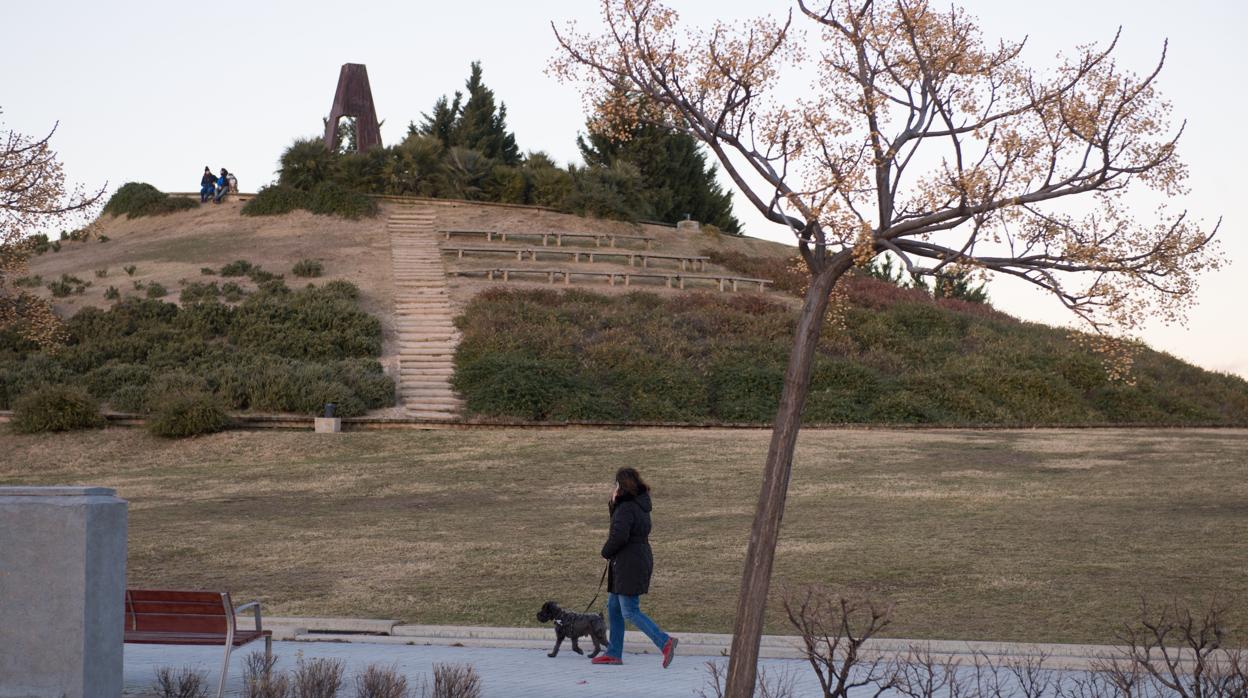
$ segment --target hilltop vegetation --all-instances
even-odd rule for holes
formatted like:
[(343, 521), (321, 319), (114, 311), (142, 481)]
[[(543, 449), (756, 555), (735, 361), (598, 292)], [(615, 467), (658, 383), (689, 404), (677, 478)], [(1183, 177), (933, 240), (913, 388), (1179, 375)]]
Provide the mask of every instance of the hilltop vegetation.
[(292, 190), (311, 193), (329, 183), (354, 192), (460, 199), (543, 206), (566, 212), (627, 221), (652, 220), (675, 222), (687, 214), (729, 233), (740, 234), (740, 224), (732, 214), (731, 197), (715, 182), (715, 170), (692, 137), (638, 126), (625, 136), (596, 134), (591, 123), (588, 138), (577, 137), (585, 164), (562, 167), (544, 152), (521, 153), (514, 134), (507, 129), (505, 104), (496, 104), (494, 93), (483, 82), (480, 64), (474, 63), (464, 91), (440, 98), (419, 123), (410, 122), (406, 138), (399, 144), (356, 153), (353, 122), (339, 123), (340, 147), (330, 151), (319, 137), (296, 140), (280, 157), (279, 182), (285, 202), (293, 198)]
[[(1154, 423), (1159, 424), (1248, 424), (1248, 381), (1204, 370), (1143, 347), (1135, 359), (1134, 383), (1110, 380), (1100, 357), (1074, 343), (1062, 329), (1018, 321), (981, 304), (951, 298), (933, 299), (925, 293), (861, 275), (847, 279), (845, 307), (824, 327), (804, 419), (808, 423), (1008, 424)], [(753, 295), (694, 294), (667, 298), (648, 293), (608, 296), (585, 292), (494, 290), (478, 295), (459, 321), (464, 336), (456, 355), (455, 383), (476, 415), (557, 421), (770, 422), (776, 411), (796, 317), (790, 306)]]

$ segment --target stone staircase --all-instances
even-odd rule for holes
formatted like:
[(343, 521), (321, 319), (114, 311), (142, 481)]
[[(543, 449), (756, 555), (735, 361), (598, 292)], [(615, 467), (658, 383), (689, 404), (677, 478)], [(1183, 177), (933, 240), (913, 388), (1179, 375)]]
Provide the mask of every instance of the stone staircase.
[(450, 385), (453, 368), (452, 358), (459, 337), (453, 325), (445, 270), (439, 249), (434, 224), (435, 214), (427, 207), (403, 205), (395, 208), (386, 223), (392, 246), (395, 318), (399, 349), (399, 396), (408, 417), (420, 419), (448, 420), (457, 418), (463, 404)]

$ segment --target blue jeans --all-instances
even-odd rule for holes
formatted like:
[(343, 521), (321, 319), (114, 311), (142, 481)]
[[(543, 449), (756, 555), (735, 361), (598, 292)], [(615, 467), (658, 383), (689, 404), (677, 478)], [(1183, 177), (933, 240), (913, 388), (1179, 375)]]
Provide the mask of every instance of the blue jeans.
[(609, 643), (604, 654), (617, 658), (622, 658), (625, 628), (624, 624), (626, 620), (643, 633), (661, 650), (662, 650), (670, 637), (660, 629), (658, 625), (641, 611), (639, 605), (639, 596), (631, 596), (608, 593)]

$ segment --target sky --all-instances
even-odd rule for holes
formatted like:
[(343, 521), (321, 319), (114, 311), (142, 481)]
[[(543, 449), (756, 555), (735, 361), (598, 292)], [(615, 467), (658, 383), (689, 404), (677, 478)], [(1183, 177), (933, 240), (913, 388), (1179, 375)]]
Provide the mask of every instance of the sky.
[[(577, 162), (576, 134), (584, 130), (585, 116), (578, 91), (544, 73), (557, 48), (551, 27), (573, 21), (584, 31), (600, 26), (597, 1), (485, 0), (454, 3), (418, 1), (289, 2), (260, 0), (227, 6), (131, 0), (108, 2), (0, 0), (0, 111), (0, 128), (41, 135), (59, 121), (54, 143), (71, 181), (112, 190), (128, 181), (146, 181), (165, 191), (195, 191), (204, 165), (236, 173), (245, 192), (273, 181), (278, 155), (294, 138), (319, 134), (330, 107), (341, 64), (366, 63), (385, 143), (394, 143), (440, 96), (461, 88), (473, 60), (482, 62), (485, 82), (507, 106), (508, 122), (522, 150), (544, 150), (560, 162)], [(1107, 40), (1122, 26), (1119, 63), (1141, 72), (1152, 69), (1167, 38), (1170, 51), (1158, 85), (1187, 127), (1179, 152), (1190, 167), (1190, 194), (1171, 204), (1208, 223), (1223, 219), (1219, 235), (1229, 266), (1202, 277), (1197, 304), (1182, 327), (1147, 324), (1139, 336), (1150, 345), (1201, 366), (1248, 377), (1248, 334), (1241, 305), (1248, 299), (1248, 241), (1244, 166), (1248, 153), (1242, 123), (1248, 104), (1242, 81), (1248, 72), (1248, 51), (1241, 31), (1248, 25), (1248, 3), (1241, 0), (1050, 0), (1040, 3), (958, 0), (990, 39), (1029, 39), (1025, 56), (1038, 67), (1049, 65), (1060, 50)], [(1013, 280), (994, 280), (988, 285), (993, 304), (1017, 317), (1057, 325), (1068, 325), (1071, 317), (1053, 298)], [(705, 26), (714, 21), (786, 13), (795, 5), (779, 0), (667, 0), (686, 23)], [(764, 220), (737, 194), (735, 210), (749, 235), (788, 242), (791, 234)]]

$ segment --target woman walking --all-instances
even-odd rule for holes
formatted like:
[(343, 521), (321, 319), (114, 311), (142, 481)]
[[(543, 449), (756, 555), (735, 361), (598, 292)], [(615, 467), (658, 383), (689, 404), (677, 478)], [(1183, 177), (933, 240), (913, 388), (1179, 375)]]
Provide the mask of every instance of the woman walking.
[(617, 471), (615, 485), (610, 502), (611, 522), (609, 537), (602, 549), (602, 556), (609, 561), (608, 586), (609, 642), (605, 653), (591, 661), (595, 664), (621, 665), (626, 620), (646, 635), (662, 652), (662, 667), (667, 668), (673, 659), (678, 640), (665, 633), (639, 609), (639, 596), (648, 592), (653, 566), (653, 554), (647, 538), (651, 530), (650, 514), (652, 505), (648, 487), (635, 468), (625, 467)]

